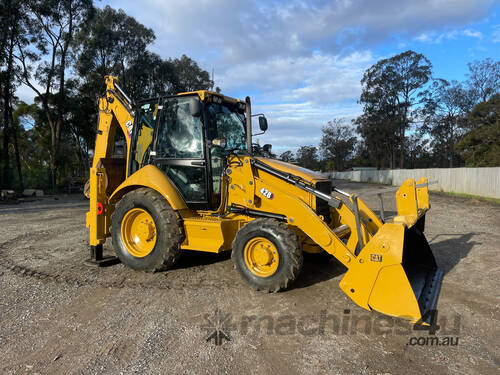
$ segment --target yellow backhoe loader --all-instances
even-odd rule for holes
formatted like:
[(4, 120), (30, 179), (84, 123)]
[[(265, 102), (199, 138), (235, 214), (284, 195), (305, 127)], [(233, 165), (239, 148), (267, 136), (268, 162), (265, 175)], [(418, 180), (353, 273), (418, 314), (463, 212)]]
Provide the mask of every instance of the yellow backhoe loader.
[[(435, 307), (443, 275), (423, 234), (425, 215), (430, 206), (426, 178), (406, 180), (396, 193), (397, 216), (390, 220), (379, 218), (358, 196), (344, 192), (332, 186), (332, 181), (317, 173), (285, 162), (257, 156), (252, 152), (252, 118), (250, 97), (243, 101), (208, 91), (197, 91), (133, 102), (118, 85), (117, 77), (106, 76), (106, 93), (99, 101), (99, 120), (94, 154), (87, 194), (90, 199), (90, 209), (85, 219), (90, 231), (91, 262), (99, 265), (107, 261), (102, 255), (102, 245), (110, 236), (118, 259), (132, 269), (152, 272), (167, 269), (173, 265), (184, 249), (216, 253), (231, 250), (234, 266), (244, 280), (256, 290), (275, 292), (287, 288), (299, 276), (303, 262), (303, 252), (332, 254), (348, 270), (340, 282), (340, 287), (358, 306), (415, 322), (424, 320)], [(125, 154), (116, 158), (115, 135), (121, 133), (125, 140)], [(267, 119), (259, 114), (259, 127), (262, 132), (267, 131)]]

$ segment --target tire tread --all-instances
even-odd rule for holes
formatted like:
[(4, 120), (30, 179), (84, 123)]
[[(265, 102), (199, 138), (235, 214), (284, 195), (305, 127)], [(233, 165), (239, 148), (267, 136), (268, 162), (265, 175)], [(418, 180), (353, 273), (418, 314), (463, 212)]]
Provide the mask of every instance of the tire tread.
[[(119, 221), (117, 215), (123, 210), (125, 211), (136, 206), (136, 202), (141, 202), (148, 200), (158, 207), (159, 215), (165, 220), (166, 224), (163, 229), (168, 240), (168, 245), (148, 268), (142, 269), (145, 272), (155, 272), (167, 270), (173, 266), (181, 255), (181, 250), (180, 246), (184, 239), (184, 233), (181, 219), (177, 213), (171, 207), (167, 200), (156, 191), (149, 188), (139, 188), (124, 195), (116, 205), (115, 210), (111, 217), (112, 223)], [(122, 258), (117, 250), (117, 255), (124, 264), (127, 264), (126, 260)], [(109, 229), (113, 234), (113, 226)]]

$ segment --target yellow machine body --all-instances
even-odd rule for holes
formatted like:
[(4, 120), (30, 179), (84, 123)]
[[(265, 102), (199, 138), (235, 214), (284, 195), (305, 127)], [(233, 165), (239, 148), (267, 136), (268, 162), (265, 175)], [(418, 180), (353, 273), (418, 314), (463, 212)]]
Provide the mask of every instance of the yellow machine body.
[[(324, 251), (332, 255), (348, 269), (340, 283), (340, 288), (359, 306), (415, 322), (420, 321), (435, 304), (439, 290), (442, 273), (436, 266), (432, 253), (422, 233), (426, 213), (430, 206), (426, 179), (422, 178), (416, 182), (412, 179), (406, 180), (396, 193), (397, 215), (391, 220), (382, 221), (360, 198), (353, 194), (346, 196), (324, 192), (339, 204), (319, 207), (320, 199), (313, 189), (329, 181), (322, 175), (281, 161), (248, 155), (228, 155), (222, 183), (220, 206), (214, 210), (200, 210), (189, 208), (173, 182), (158, 168), (151, 164), (143, 166), (129, 176), (130, 133), (134, 120), (127, 98), (116, 93), (116, 78), (107, 77), (108, 90), (105, 97), (100, 100), (99, 126), (93, 164), (90, 175), (90, 209), (87, 215), (91, 246), (102, 245), (110, 235), (111, 215), (117, 202), (127, 193), (135, 189), (147, 187), (161, 194), (181, 219), (185, 237), (180, 248), (215, 253), (231, 249), (233, 241), (239, 230), (261, 213), (278, 217), (299, 236), (303, 251), (315, 253)], [(124, 134), (127, 144), (126, 168), (120, 177), (113, 177), (106, 165), (111, 165), (113, 137), (119, 125)], [(250, 262), (268, 257), (271, 263), (282, 261), (272, 252), (264, 252), (259, 249), (267, 240), (258, 238), (245, 247), (246, 261)], [(129, 228), (136, 228), (147, 241), (155, 226), (137, 226), (133, 219), (145, 213), (137, 211), (128, 222)], [(142, 157), (153, 136), (152, 132), (143, 134), (139, 151)], [(210, 100), (211, 95), (217, 95), (227, 101), (239, 101), (206, 91), (195, 92), (202, 101)], [(258, 267), (255, 272), (264, 275), (272, 273), (274, 265)], [(301, 183), (295, 184), (286, 180), (290, 176)]]

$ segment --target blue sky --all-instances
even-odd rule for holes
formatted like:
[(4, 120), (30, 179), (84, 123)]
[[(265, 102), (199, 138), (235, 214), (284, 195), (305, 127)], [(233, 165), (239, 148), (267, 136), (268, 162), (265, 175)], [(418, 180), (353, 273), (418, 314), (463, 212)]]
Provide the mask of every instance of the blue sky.
[[(193, 58), (206, 70), (215, 72), (215, 82), (226, 95), (242, 98), (251, 95), (254, 111), (266, 113), (270, 126), (268, 132), (259, 138), (261, 143), (271, 143), (275, 152), (281, 152), (287, 149), (295, 150), (299, 145), (317, 145), (321, 136), (321, 127), (334, 117), (352, 118), (360, 113), (361, 107), (356, 103), (360, 93), (360, 80), (364, 71), (378, 60), (410, 49), (423, 54), (433, 62), (433, 76), (450, 80), (465, 80), (468, 62), (489, 57), (500, 60), (500, 2), (491, 0), (377, 0), (348, 0), (328, 1), (324, 0), (252, 1), (222, 0), (153, 0), (131, 1), (106, 0), (97, 2), (98, 7), (108, 5), (119, 8), (154, 30), (157, 39), (150, 49), (165, 58), (179, 56), (183, 53)], [(20, 97), (26, 96), (26, 90), (22, 88)]]

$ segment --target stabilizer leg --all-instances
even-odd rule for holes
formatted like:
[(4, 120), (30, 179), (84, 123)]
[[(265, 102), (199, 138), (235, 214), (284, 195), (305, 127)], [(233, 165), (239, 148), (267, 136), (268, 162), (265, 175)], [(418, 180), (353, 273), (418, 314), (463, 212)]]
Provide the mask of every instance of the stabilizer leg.
[(85, 260), (85, 264), (90, 266), (97, 267), (106, 267), (120, 263), (119, 259), (114, 256), (109, 256), (103, 257), (103, 248), (102, 244), (99, 244), (95, 246), (90, 246), (90, 259)]

